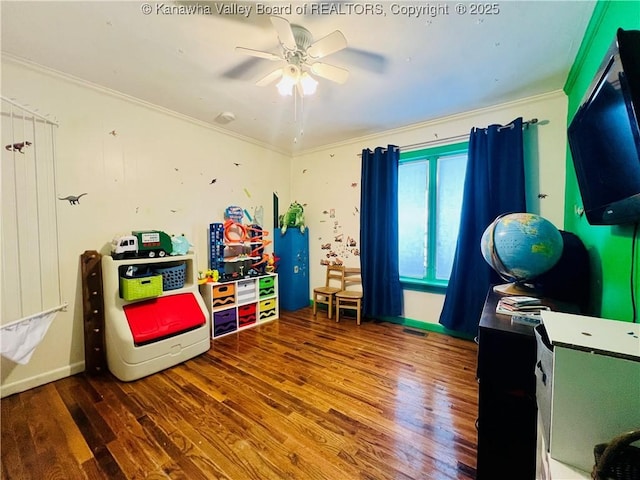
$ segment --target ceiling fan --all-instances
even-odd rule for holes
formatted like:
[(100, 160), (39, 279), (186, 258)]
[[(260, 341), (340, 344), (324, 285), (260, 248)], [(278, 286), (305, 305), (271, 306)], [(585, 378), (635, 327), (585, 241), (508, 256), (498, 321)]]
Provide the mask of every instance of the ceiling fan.
[(318, 76), (340, 84), (345, 83), (350, 73), (344, 68), (316, 61), (320, 59), (347, 47), (347, 41), (341, 31), (337, 30), (319, 40), (314, 42), (311, 33), (304, 27), (291, 23), (283, 17), (271, 16), (270, 20), (276, 31), (281, 48), (279, 54), (241, 47), (236, 47), (236, 52), (272, 61), (283, 61), (287, 64), (275, 70), (256, 82), (257, 86), (265, 86), (279, 80), (277, 87), (281, 95), (292, 95), (294, 88), (300, 96), (314, 94), (318, 83), (310, 74)]

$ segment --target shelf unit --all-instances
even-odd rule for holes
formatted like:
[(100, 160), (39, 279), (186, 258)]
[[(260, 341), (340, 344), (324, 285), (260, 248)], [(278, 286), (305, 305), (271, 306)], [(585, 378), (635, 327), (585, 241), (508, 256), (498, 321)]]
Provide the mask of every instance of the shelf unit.
[(207, 283), (200, 285), (200, 290), (210, 317), (212, 338), (216, 338), (277, 319), (279, 315), (278, 302), (278, 274), (267, 274), (262, 276), (243, 278), (234, 281)]
[(94, 250), (87, 250), (81, 256), (82, 288), (83, 303), (85, 368), (86, 373), (98, 375), (104, 373), (107, 368), (104, 333), (104, 309), (102, 263), (100, 254)]
[[(193, 253), (185, 255), (157, 258), (135, 258), (115, 260), (109, 255), (102, 256), (102, 267), (105, 313), (105, 339), (108, 369), (120, 380), (131, 381), (170, 367), (207, 351), (210, 347), (210, 317), (198, 289), (196, 257)], [(130, 301), (122, 299), (120, 289), (120, 277), (123, 270), (130, 266), (148, 265), (163, 268), (174, 266), (182, 262), (186, 263), (185, 280), (183, 287), (163, 292), (157, 299), (166, 299), (179, 295), (183, 298), (185, 294), (194, 298), (187, 300), (201, 312), (205, 320), (202, 325), (172, 335), (136, 345), (127, 317), (126, 307), (152, 305), (152, 301), (145, 299)]]

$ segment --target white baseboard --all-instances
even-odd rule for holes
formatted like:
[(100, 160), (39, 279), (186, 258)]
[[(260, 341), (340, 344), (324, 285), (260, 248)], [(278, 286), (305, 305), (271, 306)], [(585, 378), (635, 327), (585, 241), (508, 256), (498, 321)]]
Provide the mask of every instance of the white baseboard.
[(54, 370), (41, 374), (27, 378), (11, 383), (0, 385), (0, 398), (1, 398), (31, 389), (84, 371), (86, 362), (82, 361)]

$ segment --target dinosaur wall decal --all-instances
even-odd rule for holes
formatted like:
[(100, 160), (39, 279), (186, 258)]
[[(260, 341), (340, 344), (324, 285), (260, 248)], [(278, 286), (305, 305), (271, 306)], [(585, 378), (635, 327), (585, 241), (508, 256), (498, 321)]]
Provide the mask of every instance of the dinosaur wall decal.
[(65, 200), (69, 201), (70, 204), (73, 205), (79, 204), (79, 199), (83, 196), (88, 194), (86, 193), (82, 193), (82, 194), (75, 196), (71, 195), (64, 197), (58, 197), (59, 200)]
[(22, 154), (24, 154), (23, 149), (27, 147), (32, 145), (32, 143), (28, 141), (22, 141), (24, 142), (13, 143), (15, 144), (10, 144), (5, 146), (5, 149), (9, 151), (16, 151)]

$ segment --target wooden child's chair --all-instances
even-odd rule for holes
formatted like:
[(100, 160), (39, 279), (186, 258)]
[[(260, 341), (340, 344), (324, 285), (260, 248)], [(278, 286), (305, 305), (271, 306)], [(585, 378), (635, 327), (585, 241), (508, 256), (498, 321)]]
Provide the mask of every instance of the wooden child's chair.
[(344, 289), (344, 267), (335, 265), (327, 265), (325, 285), (313, 289), (313, 315), (315, 316), (317, 312), (317, 304), (319, 303), (328, 305), (328, 318), (331, 319), (335, 303), (335, 295)]
[(362, 300), (363, 296), (361, 274), (360, 268), (344, 268), (344, 289), (336, 294), (336, 322), (340, 322), (340, 309), (356, 310), (357, 325), (360, 325), (361, 321), (361, 316)]

